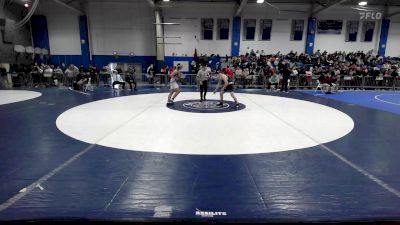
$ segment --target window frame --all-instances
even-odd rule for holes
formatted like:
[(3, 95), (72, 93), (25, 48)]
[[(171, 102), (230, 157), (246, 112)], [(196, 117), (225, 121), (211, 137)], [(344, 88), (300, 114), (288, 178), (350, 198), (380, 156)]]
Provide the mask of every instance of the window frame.
[[(214, 40), (214, 18), (201, 18), (200, 22), (201, 24), (201, 40), (208, 41), (210, 41)], [(205, 29), (205, 24), (206, 20), (212, 21), (211, 35), (211, 39), (205, 39), (205, 30), (211, 30), (209, 29)]]
[[(255, 41), (256, 39), (257, 22), (257, 19), (244, 19), (243, 22), (243, 31), (242, 40), (245, 41)], [(248, 39), (246, 38), (247, 34), (247, 29), (246, 22), (249, 22), (247, 21), (251, 21), (253, 22), (254, 20), (254, 38), (252, 39)]]
[[(349, 20), (347, 21), (346, 22), (346, 31), (345, 42), (357, 42), (359, 34), (360, 22), (361, 21), (355, 20)], [(351, 41), (349, 36), (351, 32), (350, 31), (351, 27), (351, 23), (357, 24), (356, 25), (357, 29), (356, 30), (356, 39), (353, 41), (352, 39)]]
[[(363, 21), (362, 26), (362, 34), (361, 38), (362, 36), (361, 42), (373, 42), (375, 31), (376, 33), (375, 27), (376, 29), (376, 22), (371, 20), (366, 20), (368, 21)], [(367, 23), (372, 24), (373, 24), (373, 28), (372, 39), (370, 41), (366, 41), (365, 38), (366, 33), (368, 29), (367, 28), (366, 24), (369, 24)]]
[[(304, 37), (305, 25), (305, 20), (303, 19), (292, 19), (291, 28), (290, 41), (303, 41)], [(296, 21), (302, 21), (302, 32), (301, 39), (299, 40), (295, 40), (295, 36), (296, 28)]]
[[(228, 18), (218, 18), (217, 21), (217, 40), (230, 40), (230, 36), (231, 28), (230, 19)], [(227, 21), (227, 23), (228, 35), (226, 39), (221, 39), (221, 22), (223, 21)]]
[[(259, 22), (259, 35), (258, 40), (261, 41), (271, 41), (272, 37), (272, 31), (273, 23), (273, 19), (260, 19)], [(264, 28), (263, 26), (265, 21), (271, 22), (270, 23), (270, 35), (269, 33), (270, 38), (268, 39), (262, 39), (263, 35)]]

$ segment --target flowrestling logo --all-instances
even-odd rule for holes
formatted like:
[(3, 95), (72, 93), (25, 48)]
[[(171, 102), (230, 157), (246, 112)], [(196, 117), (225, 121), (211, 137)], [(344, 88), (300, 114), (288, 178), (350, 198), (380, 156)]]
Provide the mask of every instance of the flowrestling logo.
[(380, 12), (376, 12), (370, 11), (372, 12), (359, 12), (360, 16), (360, 20), (378, 20), (382, 19), (382, 13)]

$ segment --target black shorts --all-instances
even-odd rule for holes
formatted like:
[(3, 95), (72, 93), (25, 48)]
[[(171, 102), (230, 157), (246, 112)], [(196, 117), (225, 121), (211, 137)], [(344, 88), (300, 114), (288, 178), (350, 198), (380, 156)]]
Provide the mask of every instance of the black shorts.
[(222, 91), (227, 92), (232, 92), (233, 90), (233, 84), (228, 84), (228, 86)]

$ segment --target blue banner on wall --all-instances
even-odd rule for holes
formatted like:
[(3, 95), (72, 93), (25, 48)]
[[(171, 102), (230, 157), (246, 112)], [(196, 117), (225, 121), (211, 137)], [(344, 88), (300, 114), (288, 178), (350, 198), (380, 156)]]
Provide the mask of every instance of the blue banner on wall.
[(85, 16), (79, 16), (79, 27), (80, 35), (81, 47), (82, 61), (81, 63), (86, 69), (89, 65), (90, 59), (89, 40), (88, 34), (87, 17)]
[(33, 15), (30, 20), (31, 24), (32, 36), (33, 47), (45, 48), (49, 50), (50, 53), (49, 39), (48, 32), (47, 19), (45, 16), (41, 15)]
[(311, 18), (311, 16), (308, 20), (307, 32), (306, 43), (305, 50), (306, 54), (313, 54), (314, 50), (315, 33), (316, 27), (316, 18)]
[(390, 24), (390, 20), (384, 19), (383, 18), (382, 23), (380, 37), (379, 47), (378, 54), (382, 56), (385, 56), (386, 47), (388, 38)]
[(241, 21), (241, 17), (234, 17), (233, 20), (232, 39), (231, 52), (231, 56), (239, 56), (240, 52), (240, 39)]

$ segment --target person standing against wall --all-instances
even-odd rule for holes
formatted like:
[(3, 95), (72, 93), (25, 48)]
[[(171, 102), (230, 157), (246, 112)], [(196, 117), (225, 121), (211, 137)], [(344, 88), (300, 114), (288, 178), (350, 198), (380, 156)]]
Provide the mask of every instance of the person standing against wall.
[(282, 85), (280, 91), (285, 91), (285, 93), (288, 93), (288, 83), (290, 78), (291, 72), (289, 68), (289, 65), (287, 64), (283, 66), (282, 73)]
[(147, 69), (147, 73), (149, 81), (149, 84), (153, 84), (154, 78), (154, 73), (155, 69), (154, 71), (154, 66), (152, 63)]
[[(137, 88), (137, 84), (135, 79), (136, 75), (136, 71), (134, 67), (135, 66), (129, 66), (128, 70), (127, 71), (126, 81), (129, 85), (131, 90), (135, 90), (136, 92)], [(134, 89), (132, 88), (132, 84), (134, 84)]]
[(8, 88), (9, 85), (7, 76), (8, 76), (6, 68), (1, 64), (0, 65), (0, 87), (3, 87)]

